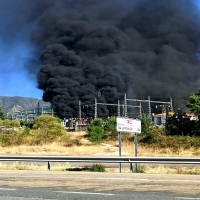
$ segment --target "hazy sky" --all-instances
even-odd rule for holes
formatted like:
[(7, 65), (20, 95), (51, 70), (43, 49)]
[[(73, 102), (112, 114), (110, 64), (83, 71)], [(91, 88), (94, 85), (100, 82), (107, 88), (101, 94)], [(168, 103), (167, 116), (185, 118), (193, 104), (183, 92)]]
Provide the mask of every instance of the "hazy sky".
[[(30, 44), (27, 43), (27, 38), (28, 34), (23, 32), (23, 30), (20, 31), (23, 33), (13, 33), (14, 36), (18, 35), (20, 39), (7, 42), (4, 42), (5, 38), (0, 36), (0, 92), (0, 96), (15, 96), (30, 97), (37, 98), (41, 99), (43, 92), (37, 88), (36, 77), (30, 77), (27, 73), (23, 68), (23, 67), (27, 60), (30, 56), (33, 50)], [(1, 25), (6, 18), (4, 14), (0, 14), (0, 21)], [(2, 29), (10, 28), (9, 27), (0, 27), (0, 34), (6, 34), (4, 29), (2, 32), (1, 29)], [(10, 0), (0, 0), (0, 5), (5, 3), (4, 2)], [(198, 5), (200, 8), (200, 0), (198, 0)]]

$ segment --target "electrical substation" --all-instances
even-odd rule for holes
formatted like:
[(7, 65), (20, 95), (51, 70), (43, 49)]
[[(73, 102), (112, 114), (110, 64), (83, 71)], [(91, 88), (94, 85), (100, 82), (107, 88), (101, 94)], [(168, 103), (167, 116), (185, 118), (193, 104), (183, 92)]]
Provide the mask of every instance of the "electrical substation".
[[(87, 104), (84, 103), (79, 100), (77, 106), (77, 113), (74, 117), (70, 118), (66, 118), (62, 119), (62, 125), (69, 129), (74, 130), (82, 130), (89, 124), (91, 120), (99, 117), (102, 118), (100, 114), (99, 116), (99, 111), (105, 107), (110, 111), (108, 115), (103, 117), (105, 119), (112, 116), (119, 117), (132, 118), (134, 119), (143, 114), (147, 115), (151, 118), (154, 113), (165, 113), (167, 108), (172, 112), (173, 108), (172, 99), (170, 98), (166, 99), (166, 101), (162, 101), (151, 99), (149, 95), (146, 99), (135, 99), (127, 98), (127, 94), (124, 94), (124, 99), (121, 103), (119, 99), (116, 103), (105, 103), (98, 101), (98, 97), (94, 99), (93, 103)], [(34, 120), (38, 116), (47, 114), (49, 115), (56, 116), (53, 109), (45, 107), (41, 107), (38, 102), (38, 107), (30, 110), (21, 111), (17, 112), (7, 113), (7, 119), (13, 120), (26, 121), (30, 122)]]

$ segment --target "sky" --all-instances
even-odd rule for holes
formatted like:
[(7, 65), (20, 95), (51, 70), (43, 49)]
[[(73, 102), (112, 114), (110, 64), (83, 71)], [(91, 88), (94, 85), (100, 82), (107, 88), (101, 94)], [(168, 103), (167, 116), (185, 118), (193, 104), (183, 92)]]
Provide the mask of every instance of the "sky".
[[(6, 49), (6, 47), (2, 48), (0, 48), (0, 67), (1, 71), (0, 78), (0, 96), (13, 96), (30, 97), (35, 98), (42, 99), (42, 91), (36, 88), (37, 85), (36, 80), (34, 77), (30, 78), (29, 75), (26, 70), (23, 70), (23, 67), (26, 62), (26, 61), (31, 53), (31, 47), (26, 45), (26, 43), (21, 42), (16, 44), (10, 49)], [(11, 70), (15, 68), (15, 71)], [(6, 55), (9, 54), (9, 57)]]
[[(12, 96), (30, 97), (35, 98), (42, 99), (43, 91), (38, 89), (37, 88), (37, 84), (36, 77), (30, 77), (27, 71), (23, 69), (24, 65), (31, 56), (30, 56), (32, 52), (33, 48), (32, 47), (28, 42), (27, 44), (27, 38), (28, 34), (22, 34), (22, 35), (17, 42), (15, 41), (5, 42), (0, 36), (0, 96), (7, 96), (14, 97)], [(5, 20), (3, 15), (0, 15), (0, 22), (1, 22)], [(200, 0), (197, 0), (197, 4), (200, 9)], [(6, 34), (6, 32), (1, 30), (0, 34)], [(4, 1), (5, 0), (0, 0), (0, 3)], [(26, 37), (23, 36), (25, 35)], [(14, 71), (12, 70), (15, 69)]]

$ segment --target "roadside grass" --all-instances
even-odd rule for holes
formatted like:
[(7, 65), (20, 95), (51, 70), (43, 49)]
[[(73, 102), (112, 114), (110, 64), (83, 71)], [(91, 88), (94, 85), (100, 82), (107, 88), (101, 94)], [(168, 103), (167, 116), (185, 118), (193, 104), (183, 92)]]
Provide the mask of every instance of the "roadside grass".
[[(182, 166), (183, 165), (176, 165), (169, 167), (162, 165), (151, 166), (145, 165), (139, 165), (136, 171), (134, 164), (133, 166), (133, 173), (137, 173), (158, 174), (189, 174), (200, 175), (200, 167), (194, 167), (194, 168)], [(95, 172), (101, 172), (114, 173), (118, 173), (120, 168), (116, 167), (105, 167), (104, 165), (100, 164), (93, 164), (86, 166), (80, 167), (76, 166), (72, 166), (68, 163), (52, 163), (51, 167), (51, 171), (74, 171)], [(10, 164), (6, 164), (0, 163), (0, 170), (32, 170), (47, 171), (47, 164), (45, 165), (37, 165), (36, 163), (26, 164), (22, 162), (17, 162)], [(126, 167), (122, 167), (122, 173), (132, 173), (130, 169)]]
[[(101, 144), (97, 145), (93, 145), (86, 137), (86, 132), (81, 132), (73, 132), (69, 133), (70, 135), (65, 138), (61, 138), (57, 141), (50, 144), (42, 145), (34, 145), (30, 146), (28, 145), (8, 146), (0, 147), (0, 154), (3, 155), (64, 155), (85, 156), (89, 155), (110, 156), (118, 156), (118, 140), (105, 141)], [(193, 148), (195, 147), (185, 148), (179, 146), (175, 148), (172, 147), (160, 148), (156, 146), (146, 145), (138, 143), (138, 156), (143, 156), (168, 157), (172, 156), (177, 157), (183, 156), (188, 157), (200, 156), (200, 148)], [(162, 165), (153, 165), (155, 166), (145, 165), (146, 166), (141, 165), (139, 169), (134, 171), (134, 173), (148, 173), (157, 174), (161, 173), (168, 174), (200, 174), (200, 166), (192, 168), (179, 165), (171, 167)], [(48, 170), (47, 165), (39, 165), (35, 163), (27, 164), (20, 162), (9, 164), (4, 164), (3, 161), (0, 165), (0, 170), (4, 169), (11, 170)], [(134, 148), (133, 135), (125, 134), (122, 138), (122, 156), (134, 156)], [(90, 167), (87, 166), (83, 167), (72, 166), (68, 163), (52, 163), (51, 170), (64, 171), (90, 171)], [(119, 171), (118, 167), (115, 168), (105, 167), (105, 172), (117, 173)], [(122, 168), (122, 173), (130, 173), (130, 168)]]
[[(34, 145), (22, 145), (4, 146), (0, 146), (0, 154), (2, 155), (11, 154), (16, 155), (14, 154), (21, 155), (21, 154), (28, 155), (96, 155), (98, 154), (103, 155), (107, 155), (118, 156), (118, 140), (112, 141), (114, 140), (105, 141), (101, 144), (97, 145), (93, 145), (86, 137), (86, 132), (82, 131), (83, 132), (70, 132), (68, 137), (63, 139), (64, 138), (59, 138), (59, 140), (51, 143), (52, 144)], [(138, 142), (138, 156), (185, 156), (187, 157), (200, 156), (200, 148), (196, 148), (192, 147), (188, 148), (184, 148), (181, 146), (174, 148), (172, 147), (160, 148), (156, 146), (145, 145)], [(134, 148), (133, 135), (129, 134), (125, 134), (127, 135), (122, 135), (122, 156), (134, 156)], [(110, 145), (105, 149), (106, 144)], [(70, 144), (69, 145), (68, 140), (71, 140)]]

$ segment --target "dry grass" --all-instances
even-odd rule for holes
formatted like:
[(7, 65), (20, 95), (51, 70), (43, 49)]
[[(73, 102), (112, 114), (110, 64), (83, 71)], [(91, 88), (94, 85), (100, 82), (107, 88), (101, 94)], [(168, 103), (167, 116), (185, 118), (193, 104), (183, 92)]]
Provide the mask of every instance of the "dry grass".
[[(138, 156), (163, 156), (161, 157), (170, 156), (186, 156), (191, 157), (196, 156), (200, 156), (200, 148), (198, 149), (193, 148), (187, 149), (185, 149), (181, 147), (177, 149), (167, 148), (161, 149), (157, 148), (153, 148), (146, 146), (141, 146), (139, 143), (138, 146)], [(128, 145), (122, 145), (122, 149), (123, 149), (125, 155), (134, 155), (134, 145), (130, 141)]]
[[(10, 164), (6, 164), (0, 163), (0, 169), (9, 170), (47, 170), (47, 165), (37, 165), (36, 163), (26, 164), (22, 162), (17, 162)], [(70, 163), (65, 163), (61, 164), (59, 163), (55, 163), (55, 164), (51, 166), (51, 170), (59, 171), (63, 171), (67, 169), (71, 169), (72, 167), (68, 164)]]
[[(151, 166), (147, 166), (149, 165), (145, 166), (144, 167), (144, 172), (139, 172), (141, 173), (154, 174), (193, 174), (200, 175), (200, 167), (193, 167), (195, 168), (185, 167), (180, 165), (169, 167), (163, 165)], [(26, 164), (22, 162), (15, 162), (17, 163), (8, 164), (4, 164), (0, 163), (0, 170), (41, 170), (48, 170), (47, 167), (47, 165), (38, 165), (35, 163), (30, 164)], [(82, 167), (72, 166), (68, 163), (53, 163), (55, 164), (51, 165), (51, 171), (89, 171), (89, 166), (85, 167)], [(109, 168), (111, 167), (107, 168), (105, 168), (105, 172), (116, 173), (120, 172), (119, 171), (118, 167)], [(122, 167), (122, 173), (130, 173), (130, 168), (124, 167)], [(134, 163), (133, 166), (134, 168)]]
[(53, 144), (38, 146), (24, 146), (26, 145), (7, 147), (0, 147), (0, 154), (16, 154), (21, 155), (19, 154), (28, 155), (89, 155), (93, 154), (98, 153), (101, 148), (100, 146), (85, 146), (87, 145), (78, 146), (66, 147), (61, 144), (57, 143), (51, 143)]
[[(198, 174), (199, 176), (200, 172), (200, 167), (196, 167), (192, 168), (180, 166), (179, 165), (171, 167), (168, 167), (163, 165), (159, 165), (157, 166), (153, 166), (155, 167), (150, 166), (146, 166), (144, 170), (144, 173), (151, 174)], [(119, 169), (117, 168), (106, 168), (106, 172), (110, 172), (115, 173), (119, 172)], [(122, 168), (122, 173), (130, 173), (130, 168)]]
[[(82, 145), (75, 145), (68, 147), (61, 143), (54, 143), (46, 145), (38, 146), (24, 146), (26, 145), (7, 147), (0, 147), (0, 154), (3, 155), (11, 154), (13, 155), (17, 154), (18, 155), (66, 155), (88, 155), (111, 156), (118, 156), (118, 141), (112, 141), (106, 142), (100, 145), (92, 145), (85, 137), (86, 132), (77, 132), (75, 133), (71, 133), (71, 138), (78, 138), (81, 144)], [(138, 143), (138, 156), (187, 156), (191, 157), (196, 156), (200, 156), (200, 148), (198, 149), (191, 148), (187, 150), (180, 148), (176, 150), (168, 148), (164, 149), (155, 148), (151, 148), (147, 146), (142, 146)], [(191, 169), (178, 165), (174, 167), (168, 167), (161, 165), (156, 165), (154, 166), (145, 166), (145, 173), (162, 173), (179, 174), (183, 173), (196, 174), (200, 174), (200, 167), (196, 167)], [(27, 164), (17, 162), (12, 164), (6, 164), (0, 163), (0, 169), (5, 169), (28, 170), (47, 170), (47, 165)], [(126, 139), (122, 143), (122, 156), (134, 156), (134, 142)], [(72, 170), (77, 167), (70, 166), (69, 163), (61, 163), (63, 164), (56, 163), (51, 166), (51, 170)], [(114, 168), (106, 168), (106, 172), (119, 172), (118, 167)], [(122, 171), (124, 173), (130, 173), (130, 168), (123, 168)]]
[[(105, 155), (118, 156), (118, 141), (110, 141), (103, 143), (99, 145), (93, 145), (87, 140), (85, 136), (86, 132), (74, 132), (70, 133), (72, 139), (78, 138), (81, 145), (74, 145), (69, 147), (62, 143), (58, 143), (54, 142), (55, 143), (45, 145), (37, 146), (28, 146), (24, 145), (7, 147), (0, 147), (0, 153), (1, 155), (5, 154), (32, 155), (89, 155)], [(158, 149), (160, 148), (152, 148), (138, 144), (138, 156), (190, 156), (188, 157), (196, 156), (200, 156), (200, 148), (198, 149), (191, 148), (186, 150), (180, 147), (180, 148), (175, 150), (170, 148)], [(122, 156), (134, 156), (134, 142), (127, 139), (131, 136), (124, 137), (122, 144)]]

